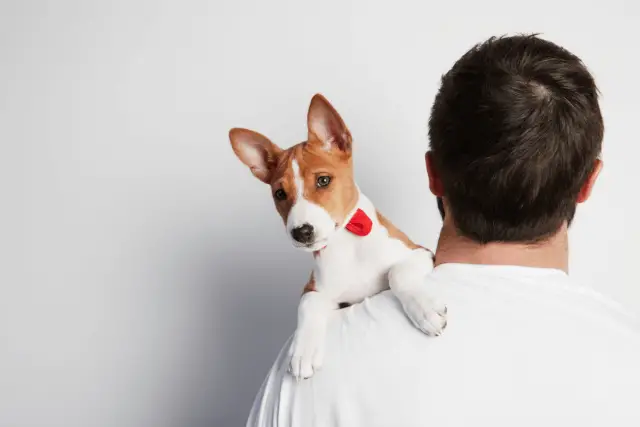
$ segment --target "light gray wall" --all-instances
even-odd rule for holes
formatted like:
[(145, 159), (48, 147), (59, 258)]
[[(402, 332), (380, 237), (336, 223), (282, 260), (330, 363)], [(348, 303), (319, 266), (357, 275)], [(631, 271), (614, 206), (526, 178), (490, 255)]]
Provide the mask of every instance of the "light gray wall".
[(322, 91), (342, 113), (355, 138), (356, 173), (360, 186), (394, 222), (423, 244), (434, 245), (440, 222), (423, 167), (428, 113), (440, 77), (469, 46), (495, 33), (539, 31), (580, 55), (592, 69), (602, 89), (606, 124), (605, 169), (591, 202), (580, 209), (572, 236), (572, 274), (640, 311), (636, 243), (640, 238), (637, 192), (639, 182), (637, 51), (640, 6), (628, 2), (604, 1), (581, 17), (560, 2), (535, 2), (535, 7), (521, 8), (506, 0), (433, 7), (428, 2), (316, 1), (2, 1), (0, 5), (0, 127), (2, 190), (0, 313), (0, 425), (4, 427), (222, 427), (243, 425), (253, 397), (282, 344), (293, 331), (297, 300), (311, 261), (290, 247), (267, 190), (233, 156), (226, 135), (232, 125), (257, 129), (286, 147), (305, 138), (305, 112), (312, 94)]

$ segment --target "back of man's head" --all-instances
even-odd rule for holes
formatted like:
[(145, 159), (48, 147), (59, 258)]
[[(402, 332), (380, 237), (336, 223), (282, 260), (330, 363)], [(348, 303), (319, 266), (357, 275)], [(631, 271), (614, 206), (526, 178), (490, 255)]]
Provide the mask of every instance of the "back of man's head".
[(429, 123), (429, 133), (433, 166), (437, 171), (448, 210), (459, 233), (478, 242), (529, 242), (542, 240), (554, 234), (565, 222), (571, 224), (581, 189), (592, 173), (601, 150), (604, 127), (598, 103), (598, 92), (593, 78), (579, 58), (559, 46), (534, 36), (516, 36), (491, 39), (474, 47), (458, 60), (442, 80), (442, 84), (434, 103)]

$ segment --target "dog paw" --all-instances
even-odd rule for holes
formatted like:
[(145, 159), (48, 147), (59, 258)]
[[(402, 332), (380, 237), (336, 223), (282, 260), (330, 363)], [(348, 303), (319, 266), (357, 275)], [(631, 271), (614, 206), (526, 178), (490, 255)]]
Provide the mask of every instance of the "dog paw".
[(440, 336), (443, 332), (447, 325), (447, 306), (431, 298), (425, 291), (418, 290), (414, 290), (410, 292), (405, 291), (396, 294), (407, 316), (414, 325), (417, 328), (429, 336)]
[(325, 337), (323, 328), (304, 328), (296, 331), (292, 346), (292, 354), (290, 362), (289, 372), (297, 379), (308, 379), (321, 368), (324, 356), (324, 343)]

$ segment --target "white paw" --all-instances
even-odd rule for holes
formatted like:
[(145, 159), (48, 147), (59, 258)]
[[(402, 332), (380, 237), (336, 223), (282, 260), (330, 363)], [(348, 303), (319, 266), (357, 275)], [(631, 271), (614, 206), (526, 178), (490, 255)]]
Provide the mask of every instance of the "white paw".
[(447, 306), (437, 302), (428, 296), (426, 291), (416, 289), (411, 291), (396, 292), (396, 295), (401, 303), (406, 314), (413, 324), (417, 328), (429, 336), (440, 336), (447, 325)]
[(317, 327), (313, 328), (300, 328), (296, 331), (292, 347), (292, 353), (289, 370), (290, 372), (297, 380), (310, 378), (316, 372), (321, 368), (324, 356), (324, 349), (325, 333), (324, 328)]

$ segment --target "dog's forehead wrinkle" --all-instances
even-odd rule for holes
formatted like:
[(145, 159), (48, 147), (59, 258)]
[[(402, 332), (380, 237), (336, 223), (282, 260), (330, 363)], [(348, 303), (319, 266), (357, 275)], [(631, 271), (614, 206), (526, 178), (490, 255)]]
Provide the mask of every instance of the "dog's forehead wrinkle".
[(305, 185), (311, 185), (309, 180), (304, 178), (320, 171), (337, 173), (351, 168), (347, 158), (337, 151), (326, 152), (322, 146), (314, 141), (304, 141), (288, 148), (279, 153), (276, 160), (276, 166), (272, 176), (272, 185), (277, 186), (283, 186), (288, 191), (292, 191), (295, 186), (295, 174), (293, 168), (293, 162), (295, 161), (297, 165), (300, 177)]
[(339, 166), (338, 159), (325, 151), (314, 146), (307, 146), (302, 149), (297, 157), (299, 167), (303, 175), (305, 175), (309, 172), (321, 169), (334, 169)]

